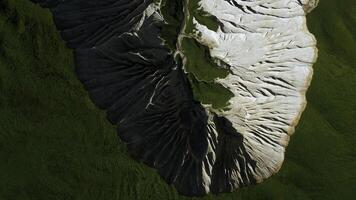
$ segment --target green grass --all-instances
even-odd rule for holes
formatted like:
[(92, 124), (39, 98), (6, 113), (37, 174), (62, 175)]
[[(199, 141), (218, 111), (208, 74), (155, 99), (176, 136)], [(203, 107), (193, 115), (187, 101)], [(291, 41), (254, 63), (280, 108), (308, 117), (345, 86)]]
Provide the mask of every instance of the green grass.
[(217, 109), (222, 108), (228, 105), (228, 100), (234, 96), (232, 92), (220, 84), (213, 82), (217, 78), (224, 78), (229, 74), (228, 70), (220, 67), (211, 59), (210, 54), (208, 48), (200, 44), (194, 39), (188, 38), (184, 38), (182, 42), (182, 46), (183, 52), (186, 57), (187, 61), (185, 67), (184, 65), (185, 70), (189, 73), (188, 77), (190, 81), (193, 92), (194, 98), (199, 101), (205, 104), (211, 104), (213, 108)]
[[(214, 82), (215, 78), (223, 78), (230, 74), (228, 70), (218, 66), (211, 58), (208, 48), (198, 43), (195, 39), (189, 38), (184, 38), (182, 41), (181, 48), (187, 61), (184, 67), (185, 71), (188, 73), (188, 77), (192, 91), (193, 91), (194, 99), (205, 104), (211, 104), (214, 109), (223, 109), (228, 105), (228, 101), (233, 97), (233, 93), (222, 85)], [(185, 33), (189, 34), (193, 34), (193, 16), (199, 19), (200, 23), (213, 25), (213, 19), (210, 17), (202, 17), (206, 15), (203, 11), (198, 9), (198, 0), (190, 0), (188, 6), (190, 18), (185, 19), (183, 11), (183, 7), (187, 2), (180, 0), (163, 0), (161, 4), (161, 12), (164, 18), (167, 23), (163, 26), (161, 38), (165, 41), (165, 45), (174, 52), (177, 47), (176, 45), (178, 36), (182, 28), (183, 23), (186, 23)], [(214, 26), (218, 26), (215, 22)]]
[[(184, 68), (188, 75), (195, 100), (196, 100), (205, 104), (209, 104), (215, 109), (225, 109), (229, 104), (229, 100), (234, 96), (232, 92), (219, 83), (213, 82), (217, 78), (224, 78), (229, 74), (229, 70), (221, 67), (211, 58), (209, 48), (199, 43), (194, 38), (186, 37), (182, 40), (181, 49), (187, 61)], [(209, 16), (207, 13), (200, 9), (199, 2), (201, 0), (186, 0), (185, 3), (188, 14), (184, 20), (185, 26), (184, 33), (191, 36), (196, 35), (195, 25), (193, 23), (193, 17), (201, 24), (205, 25), (212, 30), (217, 31), (218, 25), (212, 16)]]
[(176, 49), (176, 44), (178, 36), (179, 35), (183, 19), (184, 19), (183, 6), (183, 1), (179, 0), (162, 0), (161, 5), (161, 12), (166, 22), (164, 25), (162, 29), (161, 38), (165, 41), (165, 45), (170, 49), (173, 51)]
[(200, 0), (188, 0), (188, 8), (190, 16), (188, 20), (187, 21), (186, 33), (192, 33), (195, 28), (194, 24), (193, 23), (193, 16), (200, 24), (204, 25), (211, 30), (216, 31), (218, 30), (218, 25), (216, 21), (214, 16), (212, 16), (208, 13), (201, 9), (199, 5)]
[[(115, 128), (108, 123), (103, 112), (95, 107), (90, 101), (87, 94), (75, 76), (72, 52), (66, 48), (54, 26), (49, 11), (34, 5), (27, 0), (0, 0), (0, 200), (11, 200), (81, 200), (129, 200), (140, 199), (145, 200), (192, 199), (178, 195), (174, 188), (165, 184), (153, 169), (131, 159), (128, 155), (125, 146), (117, 138)], [(306, 109), (287, 150), (285, 163), (278, 174), (259, 185), (242, 189), (230, 194), (212, 195), (200, 199), (228, 200), (245, 199), (257, 200), (300, 199), (356, 199), (356, 65), (355, 61), (356, 49), (356, 8), (354, 0), (321, 0), (319, 7), (308, 16), (309, 28), (318, 38), (319, 58), (314, 68), (314, 77), (307, 96), (309, 104)]]

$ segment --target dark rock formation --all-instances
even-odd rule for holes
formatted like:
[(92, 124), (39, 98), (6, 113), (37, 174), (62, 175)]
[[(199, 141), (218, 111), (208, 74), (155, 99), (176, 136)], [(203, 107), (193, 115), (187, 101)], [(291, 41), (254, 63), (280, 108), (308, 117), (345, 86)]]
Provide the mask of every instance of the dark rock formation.
[[(236, 126), (229, 117), (209, 111), (193, 98), (191, 87), (181, 64), (174, 57), (172, 51), (164, 43), (160, 36), (165, 22), (158, 9), (153, 4), (153, 0), (31, 0), (52, 11), (55, 23), (63, 38), (70, 48), (74, 49), (77, 75), (85, 87), (94, 103), (100, 108), (106, 110), (109, 121), (117, 126), (117, 131), (120, 138), (125, 141), (132, 156), (155, 168), (167, 183), (173, 184), (182, 195), (199, 196), (211, 192), (229, 192), (241, 187), (260, 182), (279, 170), (284, 157), (284, 149), (288, 142), (290, 132), (296, 123), (290, 123), (284, 118), (264, 116), (254, 120), (260, 123), (265, 119), (279, 122), (272, 129), (263, 124), (259, 124), (254, 127), (243, 124), (245, 119), (240, 120), (241, 116), (230, 116), (242, 123), (240, 131), (236, 130)], [(254, 129), (243, 132), (245, 127)], [(280, 112), (274, 112), (277, 116)]]

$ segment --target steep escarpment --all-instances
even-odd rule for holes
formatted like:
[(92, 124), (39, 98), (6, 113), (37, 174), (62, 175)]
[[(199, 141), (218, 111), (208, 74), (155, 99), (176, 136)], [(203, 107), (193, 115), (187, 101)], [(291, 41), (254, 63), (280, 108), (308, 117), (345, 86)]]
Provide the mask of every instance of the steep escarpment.
[(284, 152), (297, 121), (305, 105), (305, 92), (309, 84), (312, 64), (315, 60), (315, 40), (307, 31), (305, 24), (305, 12), (302, 4), (298, 1), (261, 0), (252, 2), (227, 0), (211, 1), (207, 0), (182, 2), (170, 0), (159, 1), (137, 0), (120, 0), (34, 1), (51, 9), (56, 24), (68, 46), (74, 49), (78, 79), (82, 82), (94, 103), (100, 108), (106, 110), (109, 121), (117, 126), (119, 137), (126, 142), (132, 156), (157, 169), (159, 174), (169, 183), (174, 185), (180, 193), (187, 195), (203, 195), (210, 192), (229, 192), (241, 187), (260, 182), (278, 171), (284, 159)]

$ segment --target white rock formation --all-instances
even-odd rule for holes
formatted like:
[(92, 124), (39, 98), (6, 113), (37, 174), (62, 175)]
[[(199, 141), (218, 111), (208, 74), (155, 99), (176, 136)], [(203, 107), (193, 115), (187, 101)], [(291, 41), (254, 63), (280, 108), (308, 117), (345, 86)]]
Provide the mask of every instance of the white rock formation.
[[(304, 5), (309, 5), (307, 1), (291, 0), (201, 0), (200, 5), (201, 9), (218, 19), (220, 25), (217, 31), (215, 32), (200, 24), (194, 19), (197, 31), (196, 38), (200, 43), (210, 47), (210, 53), (212, 57), (229, 65), (231, 73), (225, 78), (215, 80), (220, 83), (234, 93), (234, 97), (229, 101), (228, 111), (219, 111), (218, 114), (225, 117), (232, 122), (234, 128), (243, 135), (243, 143), (252, 159), (257, 161), (257, 168), (253, 176), (259, 182), (277, 172), (280, 168), (284, 159), (285, 149), (306, 104), (305, 94), (310, 83), (313, 71), (312, 66), (317, 57), (316, 40), (309, 32), (306, 25), (306, 11), (311, 10)], [(312, 0), (311, 5), (317, 2)]]

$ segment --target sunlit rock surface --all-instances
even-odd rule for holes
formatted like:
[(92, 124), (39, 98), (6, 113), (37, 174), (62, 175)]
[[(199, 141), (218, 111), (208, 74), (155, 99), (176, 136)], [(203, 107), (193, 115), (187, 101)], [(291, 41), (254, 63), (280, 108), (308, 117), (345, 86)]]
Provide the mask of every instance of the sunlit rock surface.
[[(212, 57), (222, 61), (228, 65), (231, 72), (229, 76), (223, 79), (216, 80), (233, 92), (234, 96), (230, 101), (230, 110), (218, 113), (230, 121), (235, 130), (244, 136), (243, 143), (252, 159), (257, 162), (255, 169), (252, 174), (254, 179), (259, 182), (278, 171), (283, 161), (285, 149), (297, 123), (306, 103), (305, 94), (310, 82), (312, 74), (312, 65), (316, 59), (316, 43), (314, 37), (307, 31), (305, 13), (299, 2), (262, 0), (258, 1), (246, 1), (202, 0), (200, 4), (201, 8), (218, 19), (220, 26), (217, 32), (212, 31), (195, 21), (198, 34), (197, 38), (211, 47), (210, 53)], [(241, 169), (236, 169), (239, 177)], [(253, 167), (248, 163), (247, 168)]]
[[(216, 78), (216, 82), (222, 84), (234, 94), (226, 108), (219, 110), (214, 109), (195, 100), (184, 69), (184, 54), (177, 49), (168, 49), (160, 35), (165, 21), (161, 13), (159, 1), (139, 0), (41, 0), (33, 0), (41, 5), (51, 9), (56, 24), (68, 46), (75, 50), (76, 68), (77, 75), (88, 91), (92, 100), (98, 107), (107, 111), (108, 119), (117, 126), (119, 137), (127, 143), (130, 153), (136, 158), (157, 169), (159, 174), (182, 194), (198, 196), (211, 192), (229, 192), (241, 187), (260, 182), (278, 171), (283, 162), (285, 149), (306, 103), (305, 96), (312, 74), (312, 65), (316, 59), (315, 38), (307, 31), (305, 15), (316, 4), (297, 0), (257, 0), (253, 1), (221, 0), (201, 0), (198, 5), (209, 15), (215, 17), (219, 25), (217, 31), (211, 30), (194, 19), (194, 33), (178, 37), (190, 37), (209, 47), (210, 55), (218, 64), (229, 69), (230, 74), (224, 78)], [(176, 59), (179, 54), (183, 59), (183, 64)]]

